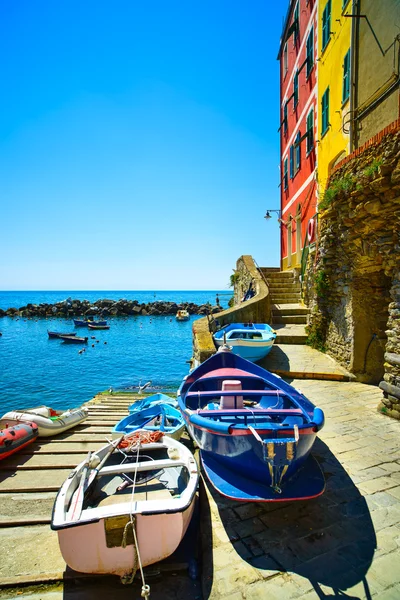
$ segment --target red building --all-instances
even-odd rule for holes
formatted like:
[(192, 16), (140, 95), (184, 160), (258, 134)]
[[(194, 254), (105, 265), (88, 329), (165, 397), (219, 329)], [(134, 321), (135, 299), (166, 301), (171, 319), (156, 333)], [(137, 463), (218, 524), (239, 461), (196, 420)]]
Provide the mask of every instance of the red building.
[(303, 247), (314, 240), (316, 223), (315, 218), (317, 201), (316, 158), (317, 88), (316, 64), (318, 27), (317, 16), (317, 0), (291, 0), (285, 21), (278, 58), (280, 62), (280, 106), (281, 202), (281, 270), (300, 267)]

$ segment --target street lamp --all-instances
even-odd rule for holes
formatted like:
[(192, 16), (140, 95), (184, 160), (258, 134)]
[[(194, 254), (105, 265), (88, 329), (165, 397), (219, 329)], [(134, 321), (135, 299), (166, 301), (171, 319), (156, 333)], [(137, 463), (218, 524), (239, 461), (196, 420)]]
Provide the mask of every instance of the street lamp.
[(269, 209), (268, 209), (264, 217), (267, 220), (271, 219), (272, 217), (270, 213), (277, 213), (278, 215), (278, 221), (280, 221), (281, 217), (281, 210)]

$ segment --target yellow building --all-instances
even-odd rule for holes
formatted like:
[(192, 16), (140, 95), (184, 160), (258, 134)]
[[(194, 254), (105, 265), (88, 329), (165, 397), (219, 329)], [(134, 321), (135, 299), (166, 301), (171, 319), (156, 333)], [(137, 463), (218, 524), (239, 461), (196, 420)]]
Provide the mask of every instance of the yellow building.
[(318, 0), (318, 47), (317, 51), (318, 71), (317, 146), (318, 163), (317, 172), (319, 202), (321, 201), (332, 168), (350, 152), (351, 80), (351, 44), (352, 30), (354, 18), (345, 15), (352, 15), (353, 5), (353, 0)]

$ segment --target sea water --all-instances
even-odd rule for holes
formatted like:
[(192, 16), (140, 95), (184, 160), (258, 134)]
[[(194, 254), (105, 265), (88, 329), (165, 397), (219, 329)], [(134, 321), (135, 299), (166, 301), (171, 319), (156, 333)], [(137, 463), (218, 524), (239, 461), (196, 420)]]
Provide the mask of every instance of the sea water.
[[(179, 322), (173, 316), (140, 316), (107, 318), (111, 329), (93, 331), (83, 328), (75, 328), (72, 319), (50, 318), (0, 318), (0, 386), (0, 416), (8, 410), (33, 407), (42, 404), (58, 409), (65, 409), (79, 406), (101, 391), (111, 388), (115, 390), (132, 389), (151, 381), (148, 391), (165, 391), (175, 393), (189, 369), (188, 362), (192, 355), (192, 324), (200, 315), (192, 315), (189, 321)], [(0, 309), (18, 308), (27, 304), (54, 303), (70, 298), (93, 302), (99, 299), (127, 299), (145, 303), (157, 301), (207, 303), (215, 305), (217, 293), (222, 307), (227, 307), (229, 296), (226, 291), (147, 291), (45, 292), (0, 292)], [(47, 330), (54, 331), (76, 332), (78, 336), (89, 336), (88, 345), (66, 344), (59, 339), (48, 339)]]

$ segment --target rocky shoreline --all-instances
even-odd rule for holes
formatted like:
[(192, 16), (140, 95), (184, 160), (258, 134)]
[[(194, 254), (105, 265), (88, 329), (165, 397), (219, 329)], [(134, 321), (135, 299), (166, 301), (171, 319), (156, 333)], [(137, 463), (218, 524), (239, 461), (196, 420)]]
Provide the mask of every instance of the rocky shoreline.
[(122, 316), (162, 316), (175, 315), (179, 309), (185, 309), (191, 314), (204, 315), (218, 312), (222, 310), (219, 306), (212, 306), (210, 303), (199, 305), (192, 303), (180, 303), (159, 301), (148, 303), (140, 303), (136, 300), (130, 301), (123, 299), (118, 300), (100, 299), (93, 303), (85, 300), (76, 300), (69, 298), (63, 301), (53, 304), (42, 303), (40, 304), (28, 304), (19, 308), (9, 308), (5, 310), (0, 309), (0, 317), (20, 317), (31, 318), (36, 317), (47, 318), (52, 317), (69, 318), (81, 316), (115, 317)]

